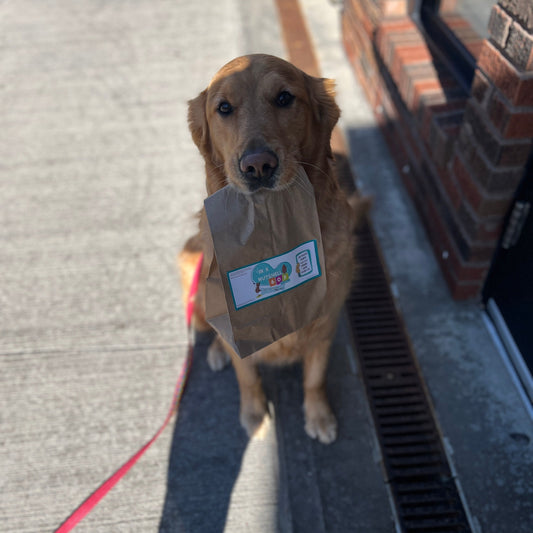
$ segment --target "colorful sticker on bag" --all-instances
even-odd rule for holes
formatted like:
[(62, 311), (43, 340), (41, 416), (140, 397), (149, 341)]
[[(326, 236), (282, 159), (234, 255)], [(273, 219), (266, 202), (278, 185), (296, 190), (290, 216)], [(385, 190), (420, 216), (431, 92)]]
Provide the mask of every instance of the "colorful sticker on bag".
[(298, 286), (321, 275), (316, 241), (312, 240), (302, 244), (290, 251), (280, 255), (243, 267), (228, 272), (227, 275), (236, 310), (280, 294)]

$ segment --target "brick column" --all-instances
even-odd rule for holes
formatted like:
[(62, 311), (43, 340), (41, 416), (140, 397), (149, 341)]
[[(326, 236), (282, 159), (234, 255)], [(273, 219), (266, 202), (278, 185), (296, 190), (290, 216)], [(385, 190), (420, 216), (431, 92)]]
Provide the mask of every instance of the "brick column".
[(470, 93), (465, 93), (409, 14), (414, 4), (412, 0), (346, 0), (343, 16), (343, 40), (348, 56), (372, 106), (400, 170), (402, 178), (423, 220), (431, 243), (455, 299), (478, 298), (496, 250), (503, 224), (530, 152), (533, 133), (533, 45), (532, 41), (533, 3), (529, 0), (502, 0), (493, 8), (490, 24), (490, 40), (483, 40), (473, 32), (466, 21), (454, 10), (455, 0), (443, 0), (444, 18), (450, 26), (469, 36), (466, 44), (478, 61), (474, 80)]
[(481, 276), (478, 283), (483, 284), (486, 271), (489, 267), (502, 230), (502, 224), (524, 172), (524, 168), (531, 151), (533, 132), (533, 5), (530, 0), (501, 0), (493, 8), (489, 24), (490, 38), (483, 42), (478, 61), (470, 97), (467, 104), (453, 158), (449, 166), (450, 177), (458, 184), (461, 200), (457, 210), (463, 241), (459, 259), (461, 268), (467, 265), (479, 268)]

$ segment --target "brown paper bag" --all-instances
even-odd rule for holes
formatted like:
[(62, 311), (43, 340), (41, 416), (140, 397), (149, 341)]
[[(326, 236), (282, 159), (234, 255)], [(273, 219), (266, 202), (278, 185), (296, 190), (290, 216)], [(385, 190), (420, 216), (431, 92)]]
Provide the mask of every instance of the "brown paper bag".
[(319, 223), (313, 188), (304, 171), (300, 168), (293, 182), (282, 191), (261, 189), (251, 194), (240, 193), (228, 185), (206, 199), (204, 203), (217, 261), (211, 263), (206, 285), (206, 318), (212, 326), (233, 348), (241, 357), (247, 356), (301, 328), (320, 316), (322, 305), (326, 292), (325, 264)]

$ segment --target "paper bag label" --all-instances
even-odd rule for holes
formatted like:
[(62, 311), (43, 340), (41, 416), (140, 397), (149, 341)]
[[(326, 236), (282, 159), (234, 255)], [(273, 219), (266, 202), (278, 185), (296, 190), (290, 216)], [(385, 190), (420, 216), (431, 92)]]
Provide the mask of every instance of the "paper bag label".
[(228, 280), (233, 298), (233, 302), (236, 310), (275, 296), (294, 288), (321, 275), (321, 270), (318, 255), (316, 239), (302, 244), (288, 252), (256, 263), (227, 272)]

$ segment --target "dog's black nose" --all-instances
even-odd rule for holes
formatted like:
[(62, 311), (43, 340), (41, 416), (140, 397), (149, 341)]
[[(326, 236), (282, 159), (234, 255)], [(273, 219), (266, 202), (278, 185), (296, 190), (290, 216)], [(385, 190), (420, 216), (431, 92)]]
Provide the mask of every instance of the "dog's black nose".
[(244, 153), (239, 162), (240, 171), (252, 190), (261, 187), (271, 187), (275, 184), (273, 178), (278, 165), (278, 158), (273, 152), (267, 149), (258, 149), (260, 150), (247, 151)]

